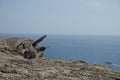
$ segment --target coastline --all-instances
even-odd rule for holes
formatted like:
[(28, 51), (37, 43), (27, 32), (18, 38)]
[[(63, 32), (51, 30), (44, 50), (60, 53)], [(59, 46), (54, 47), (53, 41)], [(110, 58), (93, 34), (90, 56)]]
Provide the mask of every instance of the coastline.
[(27, 39), (25, 38), (0, 38), (0, 79), (5, 80), (40, 80), (98, 80), (120, 80), (120, 72), (115, 71), (109, 67), (104, 65), (94, 64), (90, 64), (85, 62), (79, 61), (75, 61), (59, 59), (52, 59), (40, 58), (36, 61), (35, 61), (34, 65), (29, 65), (29, 64), (28, 60), (24, 59), (21, 55), (17, 54), (19, 53), (15, 50), (15, 46), (21, 41)]

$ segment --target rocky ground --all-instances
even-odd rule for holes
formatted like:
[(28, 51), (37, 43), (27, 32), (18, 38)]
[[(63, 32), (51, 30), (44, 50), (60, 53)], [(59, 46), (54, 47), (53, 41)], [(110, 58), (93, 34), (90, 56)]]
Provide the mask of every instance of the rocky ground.
[(91, 64), (89, 64), (83, 61), (71, 61), (56, 59), (51, 59), (39, 58), (38, 60), (34, 60), (33, 59), (34, 63), (33, 65), (30, 65), (28, 60), (24, 59), (15, 48), (17, 44), (21, 42), (21, 41), (27, 39), (25, 38), (1, 38), (0, 41), (0, 80), (120, 80), (120, 73), (116, 71), (113, 70), (107, 66), (103, 65)]

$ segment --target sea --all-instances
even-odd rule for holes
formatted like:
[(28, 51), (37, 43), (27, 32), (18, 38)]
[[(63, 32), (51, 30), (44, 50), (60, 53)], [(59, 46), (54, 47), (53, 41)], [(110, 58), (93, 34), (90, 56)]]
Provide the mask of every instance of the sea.
[[(78, 60), (87, 62), (93, 64), (103, 64), (108, 65), (115, 70), (119, 72), (120, 72), (120, 36), (110, 36), (92, 35), (50, 35), (48, 34), (46, 38), (41, 43), (41, 45), (45, 46), (49, 46), (49, 47), (44, 53), (45, 58), (56, 59), (74, 60)], [(31, 38), (35, 40), (36, 40), (44, 34), (0, 34), (0, 37), (24, 37)]]

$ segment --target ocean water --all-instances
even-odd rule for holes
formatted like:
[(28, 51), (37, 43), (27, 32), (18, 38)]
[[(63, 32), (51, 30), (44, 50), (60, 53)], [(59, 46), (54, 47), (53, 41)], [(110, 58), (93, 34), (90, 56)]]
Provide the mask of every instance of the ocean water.
[[(49, 46), (49, 47), (45, 52), (45, 57), (48, 58), (67, 59), (65, 60), (80, 60), (85, 61), (89, 63), (96, 64), (105, 64), (105, 62), (109, 62), (113, 64), (109, 64), (112, 68), (118, 71), (120, 71), (120, 36), (94, 36), (78, 35), (48, 35), (46, 39), (40, 43), (45, 46)], [(42, 35), (34, 34), (0, 34), (0, 37), (26, 37), (35, 39), (35, 40), (41, 36)]]

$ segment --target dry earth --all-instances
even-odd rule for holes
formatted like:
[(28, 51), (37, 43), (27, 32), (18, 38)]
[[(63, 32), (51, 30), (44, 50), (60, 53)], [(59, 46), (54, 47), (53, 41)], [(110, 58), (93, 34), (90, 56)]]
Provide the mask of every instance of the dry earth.
[(36, 62), (34, 59), (34, 64), (32, 65), (30, 65), (28, 60), (24, 59), (19, 53), (19, 52), (15, 50), (16, 45), (22, 41), (26, 39), (27, 38), (0, 38), (0, 80), (120, 80), (120, 73), (116, 71), (113, 70), (107, 66), (104, 65), (90, 64), (87, 63), (82, 61), (75, 61), (55, 59), (51, 59), (39, 58)]

